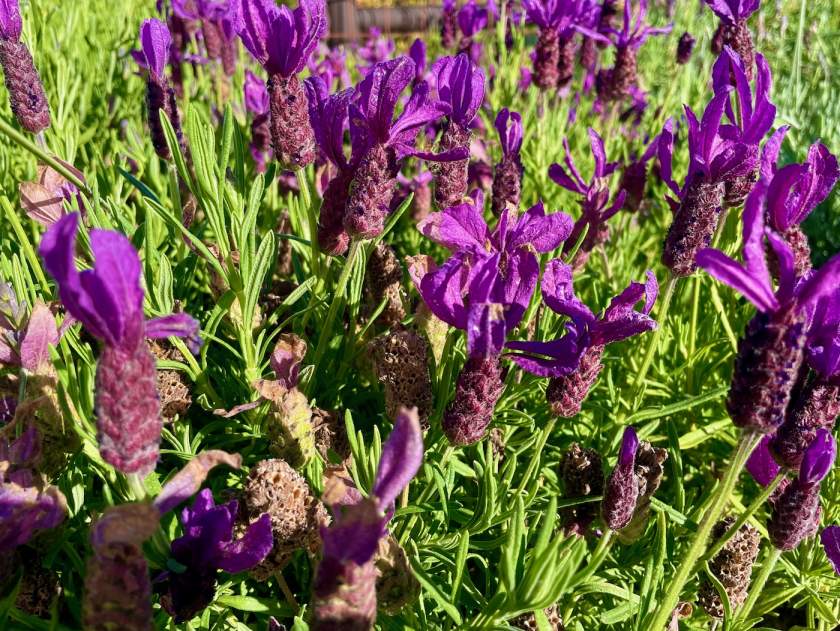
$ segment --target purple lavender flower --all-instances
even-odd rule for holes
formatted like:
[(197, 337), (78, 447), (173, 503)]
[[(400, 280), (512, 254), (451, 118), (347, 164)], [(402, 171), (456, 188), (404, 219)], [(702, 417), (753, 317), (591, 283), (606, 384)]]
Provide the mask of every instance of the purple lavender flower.
[(712, 51), (718, 55), (726, 46), (730, 46), (738, 55), (742, 61), (747, 77), (751, 80), (754, 74), (755, 51), (751, 35), (746, 23), (747, 19), (758, 9), (761, 0), (705, 0), (706, 3), (719, 18), (721, 22), (711, 41)]
[[(797, 284), (793, 264), (793, 253), (785, 241), (777, 234), (764, 228), (764, 212), (767, 190), (766, 182), (760, 181), (747, 199), (743, 219), (743, 266), (718, 250), (706, 249), (697, 253), (697, 264), (719, 280), (731, 286), (756, 306), (758, 312), (750, 322), (740, 342), (727, 405), (731, 418), (737, 426), (765, 434), (773, 432), (782, 423), (804, 354), (806, 309), (835, 287), (840, 273), (840, 256), (835, 257), (809, 278)], [(765, 255), (765, 236), (778, 262), (780, 271), (778, 288), (774, 291)]]
[(412, 208), (412, 218), (416, 223), (427, 217), (432, 210), (432, 190), (430, 186), (434, 179), (434, 175), (429, 170), (423, 170), (412, 177), (408, 177), (401, 173), (397, 175), (397, 181), (399, 185), (399, 189), (392, 203), (392, 209), (398, 207), (405, 199), (409, 193), (413, 193)]
[(539, 274), (539, 265), (535, 252), (548, 252), (559, 246), (571, 231), (571, 219), (563, 213), (546, 214), (540, 203), (518, 217), (512, 216), (508, 210), (503, 211), (495, 230), (490, 231), (479, 210), (484, 203), (461, 204), (430, 215), (417, 226), (423, 234), (455, 253), (440, 269), (420, 270), (416, 264), (409, 269), (419, 293), (431, 311), (444, 322), (467, 331), (468, 360), (459, 377), (455, 395), (444, 416), (443, 429), (453, 444), (468, 445), (481, 439), (490, 423), (495, 405), (502, 391), (499, 357), (507, 332), (518, 325), (530, 302)]
[(317, 568), (313, 589), (314, 597), (312, 631), (326, 631), (336, 629), (370, 629), (376, 617), (376, 571), (373, 560), (381, 538), (387, 534), (387, 524), (393, 512), (394, 501), (417, 473), (423, 458), (423, 438), (416, 409), (409, 410), (403, 409), (398, 416), (391, 434), (383, 446), (375, 481), (370, 497), (348, 504), (340, 503), (346, 494), (344, 488), (328, 488), (325, 494), (333, 500), (334, 523), (328, 528), (322, 528), (323, 557)]
[(235, 70), (238, 53), (236, 42), (236, 37), (239, 26), (238, 0), (177, 0), (172, 3), (173, 13), (183, 21), (193, 21), (201, 23), (201, 31), (207, 58), (221, 61), (226, 76), (232, 76)]
[(68, 312), (83, 324), (87, 331), (105, 343), (97, 363), (96, 384), (96, 406), (99, 444), (103, 458), (122, 472), (146, 474), (153, 469), (157, 460), (161, 428), (160, 407), (157, 390), (156, 360), (145, 343), (145, 338), (185, 337), (195, 349), (198, 344), (198, 323), (187, 314), (175, 314), (146, 321), (143, 314), (144, 293), (141, 282), (141, 261), (129, 240), (119, 233), (103, 230), (92, 230), (90, 234), (91, 249), (96, 260), (94, 268), (80, 273), (76, 268), (74, 259), (79, 215), (74, 212), (61, 219), (44, 234), (39, 250), (47, 270), (57, 281), (60, 298)]
[(249, 70), (245, 70), (244, 99), (246, 111), (253, 115), (251, 123), (251, 139), (249, 147), (252, 156), (257, 166), (257, 172), (265, 173), (267, 162), (272, 157), (269, 114), (269, 95), (264, 81)]
[(695, 258), (699, 250), (709, 245), (717, 227), (723, 204), (726, 182), (753, 172), (758, 162), (758, 147), (733, 138), (729, 128), (720, 122), (730, 98), (729, 88), (717, 92), (706, 108), (700, 121), (691, 109), (685, 106), (690, 160), (686, 180), (681, 189), (673, 179), (671, 170), (674, 142), (674, 120), (667, 121), (659, 140), (658, 151), (661, 177), (674, 194), (674, 198), (667, 198), (674, 212), (674, 217), (664, 244), (662, 262), (678, 277), (690, 275), (696, 268)]
[(308, 118), (306, 94), (297, 76), (305, 67), (308, 60), (326, 31), (327, 24), (325, 0), (301, 0), (298, 8), (293, 11), (286, 6), (277, 6), (273, 0), (241, 0), (239, 34), (246, 48), (269, 74), (268, 89), (270, 97), (270, 117), (271, 135), (275, 156), (283, 167), (290, 170), (302, 168), (314, 161), (316, 150), (314, 136)]
[(376, 65), (391, 59), (396, 48), (396, 44), (392, 38), (383, 36), (381, 30), (377, 27), (371, 27), (364, 45), (357, 49), (357, 55), (365, 63), (360, 65), (358, 69), (362, 78), (366, 78)]
[(318, 53), (311, 56), (307, 64), (312, 76), (320, 77), (331, 90), (334, 86), (341, 89), (348, 89), (352, 84), (347, 64), (347, 51), (342, 47), (331, 47), (321, 41), (318, 47)]
[(457, 22), (457, 0), (443, 0), (442, 5), (441, 22), (440, 26), (441, 42), (444, 49), (450, 50), (454, 48), (456, 43), (458, 23)]
[(10, 555), (17, 547), (26, 543), (39, 531), (55, 528), (64, 520), (67, 512), (66, 500), (58, 488), (47, 484), (46, 479), (32, 468), (40, 453), (40, 439), (36, 429), (32, 425), (10, 444), (5, 437), (0, 438), (0, 554)]
[(584, 34), (598, 40), (610, 42), (616, 49), (613, 68), (600, 71), (596, 82), (599, 99), (606, 103), (623, 100), (632, 94), (632, 89), (638, 87), (637, 53), (642, 44), (650, 37), (670, 33), (672, 25), (664, 27), (651, 27), (645, 24), (647, 13), (647, 0), (639, 0), (638, 11), (634, 14), (631, 0), (624, 2), (623, 22), (621, 30), (608, 26), (604, 31), (605, 35), (584, 26), (578, 29)]
[(393, 60), (377, 64), (357, 88), (349, 109), (351, 142), (354, 154), (360, 157), (350, 185), (344, 216), (344, 226), (351, 237), (373, 238), (382, 232), (394, 191), (396, 177), (403, 158), (410, 156), (439, 161), (464, 160), (468, 154), (462, 147), (436, 155), (416, 150), (415, 145), (416, 138), (421, 129), (450, 111), (444, 103), (429, 100), (427, 83), (420, 83), (413, 91), (411, 97), (400, 115), (394, 120), (394, 113), (399, 96), (415, 75), (414, 63), (405, 55)]
[(511, 208), (513, 212), (518, 211), (521, 195), (521, 182), (523, 174), (523, 168), (520, 157), (520, 152), (523, 139), (523, 128), (521, 116), (518, 112), (513, 112), (504, 107), (495, 118), (495, 127), (499, 135), (502, 153), (502, 158), (495, 166), (492, 190), (492, 208), (495, 215), (499, 216), (507, 208)]
[(636, 212), (641, 208), (647, 183), (648, 167), (648, 162), (656, 155), (660, 136), (656, 136), (650, 143), (640, 157), (631, 154), (631, 162), (625, 165), (622, 174), (620, 189), (626, 193), (624, 208), (631, 212)]
[(415, 74), (412, 86), (416, 86), (419, 82), (426, 80), (427, 62), (427, 49), (425, 41), (421, 38), (416, 38), (409, 49), (409, 56), (415, 64)]
[(746, 464), (746, 468), (758, 484), (765, 487), (769, 485), (775, 478), (781, 470), (780, 466), (776, 463), (770, 449), (770, 445), (772, 438), (770, 435), (765, 435), (754, 449), (749, 458)]
[(571, 156), (568, 139), (564, 139), (565, 159), (566, 171), (560, 164), (553, 164), (549, 169), (549, 176), (558, 184), (568, 190), (583, 196), (581, 202), (581, 215), (575, 223), (572, 233), (564, 247), (564, 254), (569, 252), (576, 244), (584, 229), (588, 227), (586, 236), (573, 263), (574, 270), (582, 269), (593, 249), (609, 240), (609, 230), (606, 222), (617, 213), (623, 206), (627, 193), (620, 190), (610, 205), (608, 177), (618, 168), (618, 162), (607, 162), (603, 140), (591, 127), (589, 131), (591, 149), (595, 160), (593, 175), (588, 183), (583, 180)]
[(811, 269), (810, 252), (807, 237), (799, 226), (828, 195), (840, 176), (840, 171), (836, 157), (821, 143), (815, 143), (810, 148), (805, 163), (788, 165), (779, 170), (768, 191), (768, 203), (767, 214), (768, 224), (785, 238), (794, 251), (796, 275), (802, 275)]
[(831, 564), (835, 572), (840, 576), (840, 526), (829, 526), (824, 529), (820, 537), (825, 553)]
[(487, 27), (489, 15), (487, 9), (481, 6), (474, 0), (468, 0), (461, 8), (457, 15), (457, 22), (461, 32), (462, 36), (459, 46), (459, 53), (467, 55), (474, 64), (479, 65), (481, 61), (482, 47), (480, 43), (474, 40), (475, 36)]
[[(564, 337), (550, 342), (528, 341), (507, 342), (507, 347), (515, 352), (508, 357), (525, 370), (537, 376), (552, 378), (545, 394), (555, 414), (565, 417), (573, 417), (580, 411), (582, 404), (602, 369), (601, 358), (605, 345), (622, 340), (655, 328), (657, 323), (649, 316), (658, 294), (658, 284), (652, 272), (648, 270), (646, 283), (632, 282), (622, 293), (613, 298), (605, 311), (598, 317), (573, 294), (573, 269), (559, 258), (549, 262), (543, 275), (542, 290), (544, 302), (555, 312), (570, 318)], [(644, 298), (645, 303), (641, 312), (635, 311), (634, 306)]]
[[(446, 126), (440, 141), (441, 152), (460, 150), (468, 156), (471, 137), (470, 126), (473, 122), (484, 100), (485, 90), (485, 79), (483, 71), (474, 65), (466, 54), (462, 53), (455, 57), (442, 57), (432, 66), (432, 72), (436, 79), (438, 97), (449, 109)], [(467, 194), (469, 157), (462, 160), (443, 162), (436, 166), (435, 193), (435, 201), (440, 209), (460, 203)]]
[(597, 15), (597, 7), (588, 0), (523, 0), (522, 4), (526, 12), (528, 20), (538, 26), (539, 33), (533, 65), (533, 76), (535, 84), (543, 91), (567, 86), (573, 77), (575, 56), (574, 37), (576, 29), (593, 25)]
[(0, 0), (0, 65), (3, 69), (6, 88), (8, 89), (10, 107), (20, 126), (32, 133), (38, 133), (50, 126), (50, 112), (42, 82), (28, 48), (21, 40), (22, 24), (18, 0)]
[(184, 508), (181, 513), (181, 522), (184, 534), (171, 543), (171, 558), (178, 563), (178, 569), (165, 571), (155, 579), (156, 589), (161, 594), (161, 606), (179, 623), (190, 619), (211, 603), (215, 595), (216, 577), (219, 570), (234, 574), (248, 570), (260, 563), (273, 548), (273, 540), (270, 516), (266, 513), (248, 526), (239, 538), (233, 539), (233, 531), (238, 513), (238, 502), (234, 500), (217, 506), (209, 489), (204, 489), (198, 494), (191, 508)]
[(681, 36), (678, 42), (676, 56), (677, 64), (684, 65), (690, 61), (696, 41), (694, 37), (690, 33), (686, 31)]
[(616, 465), (607, 480), (602, 503), (602, 514), (605, 522), (610, 529), (616, 531), (620, 530), (629, 524), (633, 516), (638, 498), (639, 489), (635, 477), (635, 460), (639, 445), (639, 440), (633, 427), (627, 427), (624, 432), (621, 447)]
[(820, 483), (828, 474), (833, 466), (836, 455), (836, 445), (833, 437), (828, 430), (821, 429), (817, 433), (816, 437), (806, 451), (801, 464), (798, 477), (788, 486), (776, 501), (767, 527), (771, 542), (779, 550), (787, 551), (795, 549), (801, 541), (815, 534), (818, 528), (821, 513), (820, 500)]

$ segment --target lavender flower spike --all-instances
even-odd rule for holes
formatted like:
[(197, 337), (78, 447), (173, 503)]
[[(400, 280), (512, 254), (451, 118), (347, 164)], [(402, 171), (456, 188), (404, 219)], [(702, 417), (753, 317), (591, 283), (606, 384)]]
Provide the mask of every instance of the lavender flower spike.
[(617, 463), (607, 480), (602, 507), (602, 514), (607, 525), (612, 530), (620, 530), (628, 525), (631, 521), (638, 497), (638, 487), (636, 483), (634, 471), (636, 455), (639, 447), (639, 440), (635, 431), (632, 427), (627, 427), (624, 432)]
[(771, 541), (776, 548), (786, 551), (795, 549), (801, 541), (815, 534), (818, 527), (821, 513), (820, 500), (820, 483), (828, 474), (833, 466), (836, 456), (836, 443), (830, 431), (822, 429), (818, 431), (816, 437), (806, 452), (799, 470), (799, 475), (784, 491), (776, 501), (768, 526), (768, 531)]
[(478, 66), (481, 62), (482, 47), (479, 42), (474, 41), (475, 36), (487, 27), (489, 14), (487, 8), (480, 6), (476, 0), (468, 0), (460, 9), (457, 16), (457, 22), (462, 34), (462, 38), (459, 47), (459, 53), (468, 55), (469, 59)]
[(492, 210), (498, 216), (508, 207), (518, 211), (521, 195), (523, 168), (520, 157), (520, 153), (523, 137), (523, 129), (521, 115), (517, 112), (512, 112), (504, 107), (498, 114), (495, 120), (495, 126), (500, 138), (502, 153), (502, 158), (495, 168), (492, 190)]
[(145, 343), (145, 338), (185, 337), (196, 350), (198, 345), (198, 323), (186, 314), (176, 314), (146, 321), (142, 310), (144, 294), (141, 283), (141, 264), (137, 253), (126, 237), (113, 231), (93, 230), (90, 234), (91, 249), (96, 259), (94, 269), (78, 272), (74, 260), (79, 214), (72, 213), (62, 218), (44, 234), (39, 250), (47, 270), (57, 281), (60, 298), (68, 312), (83, 324), (88, 331), (103, 342), (103, 349), (98, 360), (96, 378), (96, 407), (99, 445), (103, 458), (122, 472), (145, 474), (153, 469), (157, 460), (161, 429), (160, 406), (158, 399), (155, 358)]
[(332, 478), (324, 494), (325, 499), (333, 504), (334, 522), (329, 528), (322, 528), (323, 557), (318, 566), (313, 587), (314, 601), (311, 628), (315, 631), (330, 631), (335, 629), (360, 630), (372, 629), (376, 616), (376, 572), (374, 558), (380, 539), (387, 534), (387, 524), (393, 512), (393, 502), (419, 470), (423, 457), (423, 440), (417, 411), (403, 409), (398, 416), (391, 434), (383, 446), (375, 482), (369, 498), (342, 505), (347, 490), (336, 478)]
[(277, 6), (273, 0), (241, 0), (240, 9), (239, 34), (246, 48), (269, 74), (268, 88), (270, 96), (270, 127), (275, 156), (283, 167), (291, 170), (302, 168), (313, 162), (316, 154), (313, 131), (308, 123), (306, 94), (297, 76), (305, 67), (309, 58), (326, 32), (327, 25), (325, 0), (301, 0), (298, 8), (293, 11), (286, 6)]
[[(652, 272), (648, 270), (646, 283), (633, 282), (620, 294), (614, 298), (602, 315), (597, 316), (573, 294), (573, 269), (559, 258), (549, 262), (543, 275), (542, 288), (544, 301), (554, 311), (569, 318), (564, 337), (550, 342), (528, 341), (508, 342), (506, 347), (515, 352), (508, 357), (525, 370), (540, 377), (551, 377), (546, 395), (554, 413), (563, 417), (573, 417), (578, 413), (602, 369), (601, 359), (605, 345), (622, 340), (655, 328), (657, 323), (649, 316), (658, 295), (658, 284)], [(644, 306), (641, 312), (634, 311), (634, 306), (644, 298)]]
[[(469, 128), (484, 100), (485, 86), (484, 72), (473, 64), (464, 52), (455, 57), (443, 57), (433, 64), (432, 72), (436, 78), (438, 96), (450, 109), (446, 126), (440, 141), (440, 149), (444, 152), (459, 149), (468, 153), (472, 134)], [(466, 194), (468, 185), (468, 157), (461, 160), (439, 163), (435, 169), (435, 200), (439, 208), (445, 208), (461, 202)]]
[(755, 50), (751, 35), (746, 23), (747, 19), (758, 9), (761, 0), (704, 0), (721, 21), (712, 39), (711, 46), (714, 53), (719, 55), (725, 46), (730, 46), (738, 55), (742, 61), (747, 77), (751, 80), (754, 75)]
[(457, 34), (457, 21), (456, 0), (443, 0), (442, 5), (441, 22), (440, 27), (441, 43), (444, 49), (450, 50), (455, 47)]
[[(806, 310), (835, 287), (840, 277), (840, 256), (836, 256), (809, 278), (797, 284), (793, 264), (793, 254), (786, 242), (777, 234), (764, 228), (764, 218), (767, 184), (760, 181), (747, 200), (743, 217), (744, 265), (739, 264), (719, 251), (710, 249), (700, 251), (697, 256), (697, 264), (719, 280), (731, 286), (756, 306), (758, 312), (748, 325), (744, 336), (740, 342), (727, 405), (731, 418), (737, 426), (765, 434), (774, 432), (783, 421), (790, 397), (804, 354)], [(779, 264), (779, 285), (774, 293), (765, 254), (765, 236)]]
[(450, 108), (444, 103), (429, 100), (427, 83), (422, 82), (417, 85), (401, 114), (394, 120), (394, 114), (400, 94), (411, 82), (415, 74), (414, 63), (406, 55), (396, 59), (376, 64), (357, 88), (350, 109), (350, 130), (353, 152), (360, 157), (350, 185), (343, 225), (351, 237), (372, 238), (382, 233), (393, 195), (400, 164), (405, 157), (414, 156), (427, 160), (448, 161), (465, 159), (468, 154), (462, 147), (436, 155), (416, 150), (415, 143), (419, 131), (431, 122), (450, 112)]
[(22, 30), (22, 21), (19, 8), (19, 0), (0, 0), (0, 65), (3, 69), (6, 87), (9, 93), (10, 107), (21, 127), (32, 133), (38, 133), (50, 126), (49, 107), (42, 83), (29, 49), (20, 39)]

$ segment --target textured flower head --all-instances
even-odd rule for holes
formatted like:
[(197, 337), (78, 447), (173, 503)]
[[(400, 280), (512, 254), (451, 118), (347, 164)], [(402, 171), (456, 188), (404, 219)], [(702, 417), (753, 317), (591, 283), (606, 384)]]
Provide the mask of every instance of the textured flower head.
[(269, 95), (264, 81), (252, 72), (247, 69), (245, 74), (244, 97), (244, 101), (247, 112), (257, 115), (263, 115), (268, 113), (269, 109)]
[[(799, 308), (808, 307), (832, 291), (840, 280), (840, 256), (835, 256), (818, 271), (798, 284), (795, 274), (793, 253), (787, 242), (772, 230), (765, 230), (764, 221), (765, 204), (768, 188), (766, 182), (759, 182), (747, 199), (743, 215), (743, 265), (737, 262), (720, 251), (707, 248), (697, 253), (697, 264), (713, 276), (739, 292), (761, 312), (772, 313), (788, 306), (793, 300)], [(765, 256), (765, 237), (779, 263), (779, 283), (775, 292)]]
[(279, 7), (273, 0), (241, 0), (238, 31), (244, 45), (252, 55), (266, 70), (269, 74), (290, 77), (302, 71), (321, 38), (325, 35), (327, 28), (326, 6), (324, 0), (301, 0), (295, 11), (284, 5)]
[(758, 484), (765, 487), (769, 485), (782, 469), (775, 460), (770, 450), (769, 446), (772, 439), (772, 435), (765, 435), (754, 449), (749, 458), (746, 464), (746, 468)]
[(436, 79), (438, 98), (450, 108), (449, 116), (452, 121), (464, 127), (469, 126), (475, 118), (478, 111), (484, 102), (485, 90), (485, 79), (483, 70), (475, 65), (465, 52), (456, 57), (446, 56), (437, 60), (432, 67), (432, 72)]
[(503, 108), (498, 114), (495, 120), (494, 125), (499, 135), (503, 155), (509, 157), (517, 154), (520, 152), (523, 140), (523, 128), (521, 115), (518, 112), (512, 111), (507, 108)]
[(93, 269), (78, 272), (74, 261), (79, 217), (77, 212), (65, 216), (51, 227), (43, 236), (39, 250), (47, 270), (56, 279), (61, 300), (70, 314), (82, 323), (89, 332), (109, 346), (134, 349), (145, 337), (162, 338), (173, 336), (184, 337), (195, 350), (199, 346), (198, 323), (187, 314), (174, 314), (145, 322), (143, 311), (144, 290), (141, 283), (142, 267), (137, 252), (125, 236), (117, 232), (105, 230), (91, 230), (90, 242), (95, 261)]
[(587, 0), (522, 0), (522, 5), (526, 13), (527, 19), (541, 29), (553, 29), (562, 37), (570, 37), (576, 28), (592, 26), (598, 13), (598, 8), (596, 4)]
[(767, 212), (768, 222), (772, 228), (782, 233), (803, 222), (808, 216), (829, 194), (840, 176), (837, 158), (822, 143), (815, 143), (810, 148), (805, 163), (787, 165), (778, 171), (772, 181), (768, 191)]
[[(546, 215), (543, 205), (539, 203), (520, 216), (511, 216), (507, 210), (502, 213), (495, 229), (491, 231), (481, 214), (482, 202), (460, 204), (430, 215), (418, 224), (418, 229), (429, 238), (452, 251), (453, 255), (442, 267), (421, 271), (415, 264), (410, 271), (416, 287), (426, 303), (435, 315), (451, 325), (469, 332), (477, 331), (469, 322), (497, 322), (498, 308), (502, 310), (505, 328), (509, 331), (519, 323), (529, 304), (539, 275), (539, 263), (535, 253), (551, 252), (570, 235), (572, 220), (562, 211)], [(490, 310), (489, 303), (499, 306)], [(473, 337), (468, 334), (468, 347)]]
[(139, 35), (141, 46), (139, 53), (135, 58), (141, 67), (145, 68), (157, 78), (163, 78), (166, 66), (169, 60), (169, 54), (172, 41), (170, 31), (164, 22), (154, 18), (145, 20), (141, 26)]
[(15, 41), (19, 40), (22, 30), (22, 21), (19, 8), (19, 0), (0, 0), (0, 38), (7, 41)]
[(755, 86), (753, 91), (744, 69), (743, 62), (738, 54), (727, 45), (713, 66), (713, 85), (715, 93), (725, 92), (730, 85), (733, 77), (735, 86), (734, 96), (738, 104), (738, 116), (736, 117), (731, 101), (726, 99), (726, 115), (731, 125), (721, 127), (721, 134), (725, 137), (735, 137), (745, 144), (757, 146), (771, 128), (776, 117), (776, 108), (769, 97), (772, 86), (772, 75), (767, 61), (761, 54), (757, 54), (755, 60), (757, 71)]
[(469, 0), (461, 8), (457, 15), (458, 26), (465, 37), (470, 38), (483, 30), (487, 27), (489, 15), (487, 9), (476, 2), (476, 0)]
[[(621, 293), (613, 298), (602, 314), (596, 316), (574, 293), (572, 268), (559, 258), (549, 262), (543, 275), (542, 284), (543, 298), (547, 306), (557, 313), (569, 317), (569, 322), (565, 324), (566, 334), (558, 340), (547, 342), (532, 341), (510, 342), (506, 346), (515, 352), (509, 357), (525, 370), (538, 376), (559, 377), (576, 369), (582, 352), (588, 347), (601, 346), (626, 339), (655, 328), (658, 324), (649, 316), (658, 295), (658, 284), (652, 272), (648, 271), (645, 283), (633, 282)], [(635, 311), (635, 305), (644, 299), (642, 311)]]
[(741, 20), (745, 20), (757, 10), (760, 4), (760, 0), (704, 0), (705, 2), (720, 19), (726, 24), (731, 25)]
[[(323, 156), (342, 171), (347, 171), (351, 167), (344, 153), (344, 138), (348, 125), (348, 109), (354, 94), (354, 89), (349, 89), (330, 95), (327, 83), (319, 77), (310, 77), (304, 84), (306, 89), (309, 106), (309, 119), (319, 148)], [(356, 161), (361, 156), (355, 155)]]
[(827, 476), (834, 464), (836, 456), (836, 442), (830, 431), (826, 429), (820, 429), (816, 431), (816, 436), (805, 452), (799, 471), (799, 481), (805, 484), (815, 484), (820, 482)]

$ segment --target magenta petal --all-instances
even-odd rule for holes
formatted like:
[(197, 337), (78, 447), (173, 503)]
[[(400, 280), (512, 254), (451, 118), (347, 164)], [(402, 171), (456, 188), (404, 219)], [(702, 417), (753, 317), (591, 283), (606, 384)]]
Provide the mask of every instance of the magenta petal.
[(543, 206), (541, 201), (521, 216), (510, 236), (510, 247), (514, 248), (526, 246), (531, 246), (538, 252), (544, 253), (549, 252), (560, 246), (571, 234), (574, 223), (571, 217), (565, 213), (559, 211), (545, 216)]
[(821, 534), (820, 538), (826, 555), (836, 573), (840, 576), (840, 526), (833, 525), (825, 528)]
[(833, 466), (836, 455), (836, 444), (831, 432), (825, 429), (818, 429), (814, 439), (805, 452), (799, 471), (799, 478), (803, 483), (810, 484), (818, 483), (827, 476)]
[(506, 333), (504, 306), (497, 303), (472, 303), (469, 310), (467, 330), (467, 350), (469, 357), (498, 357), (505, 343)]
[(171, 43), (171, 36), (166, 24), (157, 19), (147, 19), (141, 24), (140, 33), (141, 50), (146, 61), (147, 66), (152, 73), (158, 77), (163, 77), (168, 60)]
[(183, 338), (191, 352), (195, 354), (200, 350), (201, 344), (201, 339), (199, 336), (199, 323), (187, 313), (179, 313), (152, 319), (147, 321), (145, 331), (147, 337), (153, 339), (159, 339), (171, 337), (176, 337)]
[(0, 39), (11, 41), (18, 41), (21, 35), (22, 29), (22, 21), (19, 9), (19, 0), (0, 0)]
[(371, 493), (377, 499), (381, 511), (385, 512), (416, 474), (422, 464), (424, 450), (423, 437), (416, 408), (408, 409), (403, 408), (398, 415), (392, 432), (382, 447), (382, 452), (377, 470), (376, 480)]
[(248, 570), (260, 563), (271, 551), (274, 545), (270, 515), (266, 514), (261, 515), (259, 519), (248, 526), (243, 536), (232, 542), (227, 542), (222, 545), (218, 561), (218, 568), (230, 573), (236, 573)]
[(639, 445), (639, 440), (636, 431), (632, 426), (627, 426), (624, 432), (618, 458), (619, 465), (625, 467), (629, 467), (633, 465)]
[(769, 446), (772, 439), (772, 435), (765, 435), (752, 452), (746, 464), (746, 468), (758, 484), (765, 487), (769, 485), (778, 474), (781, 467), (777, 464), (770, 451)]
[(569, 374), (578, 368), (582, 352), (587, 346), (585, 337), (581, 337), (580, 332), (571, 325), (566, 327), (567, 331), (565, 335), (559, 339), (547, 342), (531, 341), (513, 341), (507, 343), (505, 347), (517, 352), (507, 354), (506, 357), (531, 374), (541, 377), (558, 377)]
[(163, 486), (161, 491), (154, 501), (153, 505), (162, 515), (168, 512), (183, 501), (197, 493), (211, 469), (221, 464), (225, 464), (237, 470), (241, 465), (241, 457), (237, 454), (232, 454), (219, 450), (209, 450), (198, 454), (191, 460)]
[(585, 322), (593, 322), (595, 318), (591, 310), (575, 296), (573, 285), (573, 272), (571, 266), (559, 259), (554, 259), (547, 264), (542, 281), (542, 291), (545, 302), (554, 312)]
[(456, 251), (462, 248), (484, 250), (490, 235), (486, 222), (480, 212), (473, 204), (463, 203), (446, 209), (438, 213), (432, 213), (418, 223), (418, 228), (423, 235), (451, 250)]
[(503, 108), (498, 114), (495, 120), (494, 125), (499, 135), (503, 154), (506, 156), (511, 156), (519, 153), (523, 139), (523, 128), (521, 115), (517, 112), (511, 111), (507, 108)]
[(773, 294), (772, 289), (761, 281), (753, 277), (733, 259), (714, 249), (705, 249), (698, 252), (696, 259), (697, 265), (705, 270), (718, 280), (728, 285), (740, 293), (762, 312), (770, 312), (778, 308), (778, 301)]

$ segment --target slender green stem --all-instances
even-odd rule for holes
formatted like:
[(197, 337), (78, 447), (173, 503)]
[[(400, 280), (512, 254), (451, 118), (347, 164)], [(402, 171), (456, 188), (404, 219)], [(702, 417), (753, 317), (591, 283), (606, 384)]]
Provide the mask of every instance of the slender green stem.
[(533, 472), (541, 458), (542, 451), (556, 423), (557, 418), (552, 418), (543, 429), (539, 438), (536, 444), (534, 454), (531, 460), (519, 486), (516, 491), (515, 496), (520, 495), (529, 481)]
[(661, 335), (665, 327), (669, 310), (679, 278), (671, 274), (667, 282), (664, 294), (660, 302), (657, 317), (657, 321), (658, 325), (651, 335), (647, 350), (641, 366), (634, 383), (634, 390), (638, 393), (642, 385), (657, 352)]
[(780, 472), (754, 501), (749, 505), (722, 537), (714, 543), (703, 558), (702, 561), (709, 560), (713, 558), (739, 530), (746, 522), (766, 501), (779, 485), (786, 476), (786, 472)]
[[(434, 491), (435, 487), (433, 480), (428, 480), (426, 485), (418, 498), (414, 502), (415, 505), (420, 505), (429, 499)], [(399, 538), (401, 543), (405, 543), (406, 537), (411, 531), (417, 519), (417, 514), (413, 514), (406, 523), (400, 534)], [(447, 444), (446, 449), (441, 458), (439, 465), (440, 469), (444, 471), (455, 448), (451, 444)]]
[(762, 592), (776, 564), (781, 556), (782, 551), (773, 546), (771, 546), (766, 556), (759, 573), (749, 590), (749, 596), (736, 616), (740, 619), (745, 619), (748, 617)]
[(668, 589), (661, 599), (651, 624), (645, 627), (651, 629), (664, 629), (667, 625), (685, 584), (693, 573), (698, 560), (703, 553), (710, 533), (728, 502), (733, 489), (748, 458), (760, 438), (757, 434), (744, 432), (741, 437), (731, 462), (708, 504), (708, 507), (700, 522), (689, 547), (674, 577), (668, 583)]
[(136, 501), (143, 501), (147, 495), (143, 481), (138, 474), (127, 474), (126, 479), (130, 490)]
[(306, 390), (310, 393), (316, 381), (317, 370), (324, 353), (331, 338), (334, 323), (344, 302), (346, 288), (354, 266), (355, 260), (362, 245), (361, 241), (353, 239), (344, 265), (336, 286), (323, 328), (321, 332), (313, 359), (313, 364), (316, 369)]
[(59, 160), (48, 152), (45, 147), (41, 147), (8, 123), (4, 118), (0, 117), (0, 132), (24, 149), (28, 151), (44, 163), (48, 165), (57, 172), (74, 185), (88, 197), (91, 195), (91, 191), (83, 180), (78, 177), (75, 173)]
[(306, 209), (306, 213), (311, 251), (311, 268), (312, 272), (316, 277), (321, 278), (320, 252), (317, 235), (317, 222), (316, 211), (310, 189), (305, 169), (299, 169), (296, 174), (303, 205)]
[(576, 586), (582, 584), (594, 575), (603, 563), (607, 557), (614, 541), (614, 531), (608, 529), (601, 538), (587, 566), (573, 576), (570, 583), (571, 586)]

